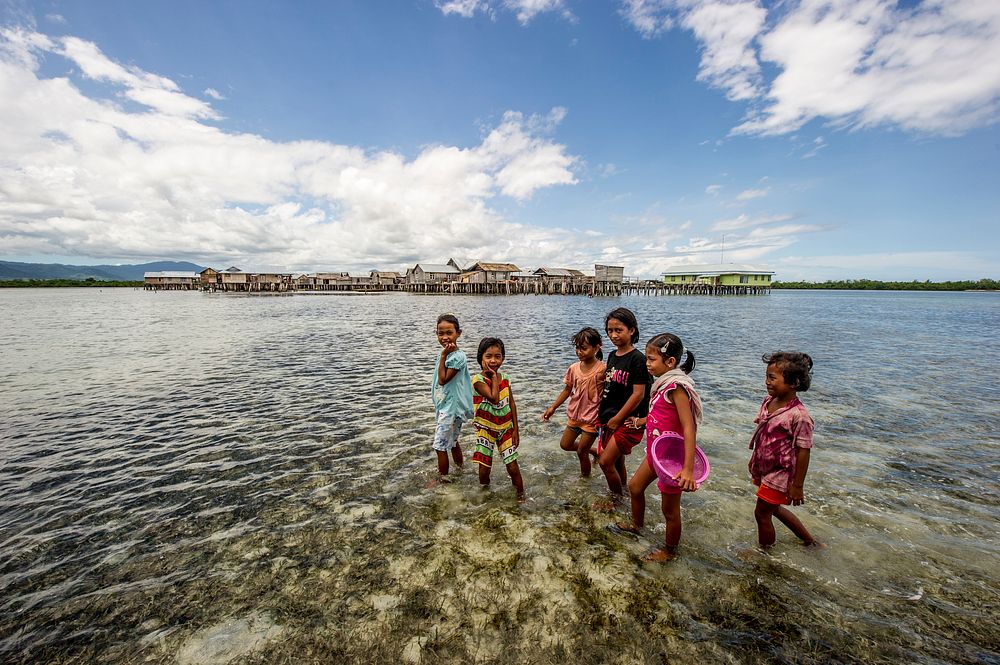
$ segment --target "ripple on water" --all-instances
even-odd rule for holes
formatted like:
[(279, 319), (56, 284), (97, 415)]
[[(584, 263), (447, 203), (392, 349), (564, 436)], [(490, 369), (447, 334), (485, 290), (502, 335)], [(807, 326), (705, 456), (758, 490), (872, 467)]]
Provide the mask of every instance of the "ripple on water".
[[(986, 294), (775, 294), (766, 298), (425, 298), (400, 295), (366, 298), (229, 298), (206, 294), (31, 290), (0, 294), (0, 399), (0, 592), (0, 655), (5, 662), (429, 662), (876, 662), (998, 662), (998, 580), (996, 387), (998, 342), (982, 333), (997, 327), (1000, 298)], [(575, 457), (558, 450), (561, 426), (538, 421), (574, 358), (568, 336), (621, 303), (638, 312), (643, 338), (662, 330), (677, 331), (698, 356), (696, 375), (707, 411), (698, 439), (713, 461), (713, 476), (696, 494), (685, 496), (682, 557), (668, 565), (643, 564), (641, 557), (664, 539), (655, 492), (648, 494), (647, 530), (636, 540), (605, 531), (613, 517), (589, 509), (604, 490), (600, 476), (581, 480)], [(484, 491), (470, 463), (448, 484), (435, 485), (429, 384), (436, 353), (432, 322), (440, 311), (456, 311), (464, 325), (462, 347), (473, 350), (480, 336), (501, 332), (522, 422), (522, 458), (529, 499), (518, 505), (502, 468)], [(762, 392), (762, 353), (791, 345), (810, 352), (816, 361), (814, 389), (804, 396), (819, 426), (802, 517), (830, 547), (819, 552), (796, 546), (785, 532), (769, 556), (754, 550), (753, 493), (746, 476), (747, 442)]]

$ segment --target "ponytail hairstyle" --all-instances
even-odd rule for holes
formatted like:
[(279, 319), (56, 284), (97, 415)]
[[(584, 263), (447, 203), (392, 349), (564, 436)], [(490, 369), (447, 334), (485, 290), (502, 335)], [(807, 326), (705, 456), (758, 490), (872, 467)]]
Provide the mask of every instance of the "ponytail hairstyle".
[(611, 319), (619, 320), (626, 327), (633, 330), (631, 342), (633, 345), (639, 341), (639, 326), (635, 314), (630, 310), (624, 307), (620, 307), (609, 312), (605, 319), (605, 331), (607, 331), (608, 325)]
[(601, 333), (592, 327), (585, 327), (570, 338), (575, 347), (585, 343), (590, 346), (597, 347), (596, 358), (603, 361), (603, 351), (601, 350), (602, 342)]
[(781, 372), (786, 383), (797, 391), (807, 391), (811, 384), (811, 373), (813, 366), (813, 361), (809, 355), (801, 352), (783, 352), (779, 351), (771, 354), (762, 355), (762, 361), (768, 366), (775, 364)]
[(679, 337), (670, 333), (664, 333), (654, 336), (647, 344), (647, 349), (652, 348), (664, 358), (674, 358), (677, 362), (678, 368), (688, 374), (695, 368), (695, 355), (689, 350), (686, 351), (686, 357), (682, 365), (681, 361), (681, 357), (685, 355), (685, 350), (682, 342)]

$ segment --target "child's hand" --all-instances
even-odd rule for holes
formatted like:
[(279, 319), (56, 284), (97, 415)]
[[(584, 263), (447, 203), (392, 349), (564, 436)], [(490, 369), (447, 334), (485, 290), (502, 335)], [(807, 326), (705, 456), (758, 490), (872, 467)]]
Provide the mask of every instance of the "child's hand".
[(447, 343), (442, 349), (442, 356), (446, 356), (458, 349), (457, 344), (453, 343)]
[(549, 421), (555, 410), (551, 407), (547, 408), (541, 417), (542, 421), (547, 422)]
[(792, 505), (800, 505), (804, 503), (804, 489), (802, 485), (796, 485), (792, 484), (789, 488), (788, 493)]
[(518, 428), (515, 428), (513, 432), (512, 439), (514, 447), (515, 446), (519, 446), (520, 443), (519, 430)]
[(687, 491), (694, 491), (698, 489), (698, 486), (694, 478), (693, 470), (684, 468), (674, 477), (674, 479), (682, 490)]
[(622, 423), (622, 419), (616, 416), (609, 420), (606, 426), (609, 431), (614, 431), (620, 428)]

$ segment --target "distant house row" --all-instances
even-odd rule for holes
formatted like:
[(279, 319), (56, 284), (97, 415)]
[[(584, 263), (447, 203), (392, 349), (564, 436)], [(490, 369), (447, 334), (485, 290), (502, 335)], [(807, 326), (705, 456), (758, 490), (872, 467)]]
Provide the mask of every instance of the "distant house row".
[(621, 284), (624, 279), (624, 268), (620, 266), (595, 265), (595, 273), (589, 275), (580, 270), (568, 268), (539, 268), (534, 271), (522, 271), (515, 264), (477, 261), (463, 268), (453, 258), (444, 264), (419, 263), (402, 275), (397, 272), (373, 270), (367, 273), (347, 272), (321, 272), (304, 274), (282, 273), (250, 273), (233, 266), (222, 271), (208, 268), (198, 272), (165, 271), (144, 273), (145, 288), (149, 290), (200, 290), (234, 292), (341, 291), (375, 291), (404, 290), (424, 292), (507, 293), (594, 293), (597, 284), (603, 284), (602, 291), (609, 290), (608, 285)]

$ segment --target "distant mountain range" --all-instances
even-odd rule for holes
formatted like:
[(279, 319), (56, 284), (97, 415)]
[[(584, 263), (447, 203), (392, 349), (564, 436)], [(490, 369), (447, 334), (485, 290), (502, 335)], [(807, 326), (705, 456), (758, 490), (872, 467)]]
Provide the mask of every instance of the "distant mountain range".
[(53, 279), (69, 279), (84, 280), (90, 278), (101, 281), (114, 281), (119, 280), (142, 281), (145, 272), (168, 271), (186, 271), (199, 272), (205, 268), (189, 262), (160, 261), (141, 264), (80, 266), (74, 265), (12, 262), (0, 261), (0, 280)]

